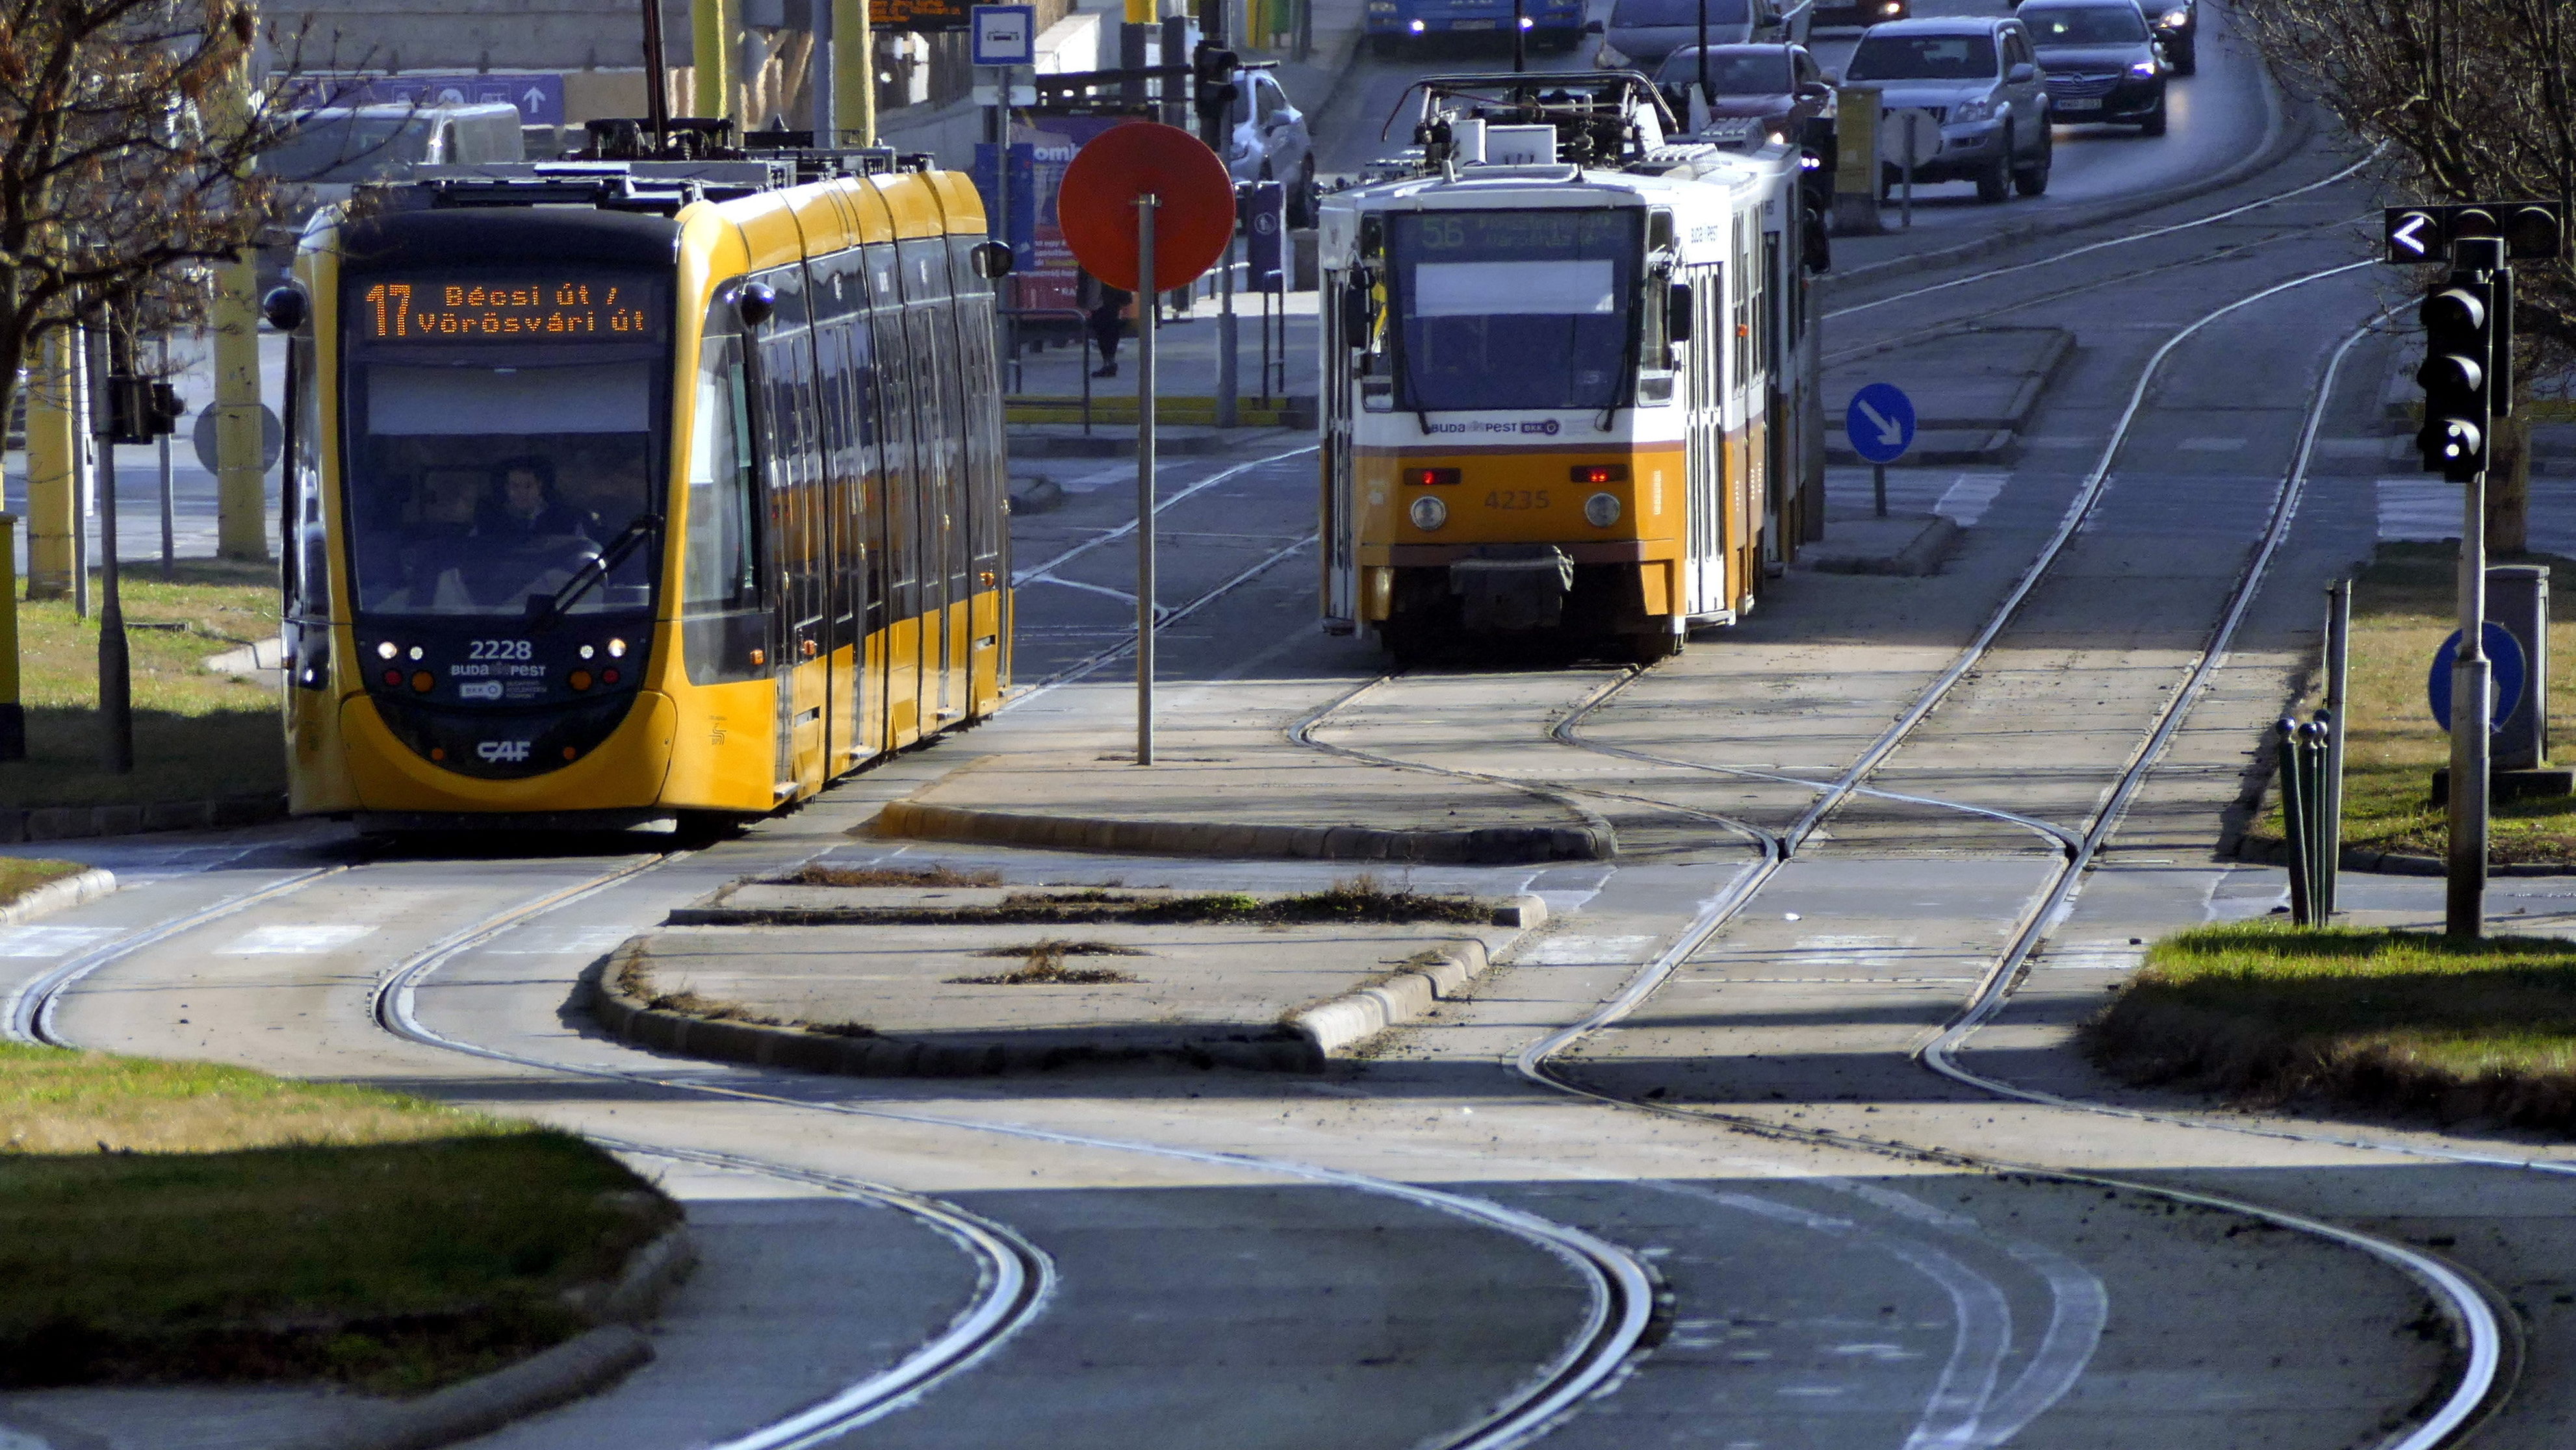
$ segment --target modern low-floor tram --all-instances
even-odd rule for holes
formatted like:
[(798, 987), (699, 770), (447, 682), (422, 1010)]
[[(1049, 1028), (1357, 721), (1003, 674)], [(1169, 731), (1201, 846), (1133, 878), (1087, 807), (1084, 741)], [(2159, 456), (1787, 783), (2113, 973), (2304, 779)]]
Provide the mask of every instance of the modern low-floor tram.
[(375, 188), (310, 224), (272, 321), (290, 323), (285, 705), (293, 811), (403, 824), (622, 825), (692, 815), (750, 817), (813, 794), (838, 775), (997, 708), (1011, 668), (1005, 470), (984, 215), (966, 178), (865, 153), (750, 154), (727, 159), (426, 168), (413, 184)]

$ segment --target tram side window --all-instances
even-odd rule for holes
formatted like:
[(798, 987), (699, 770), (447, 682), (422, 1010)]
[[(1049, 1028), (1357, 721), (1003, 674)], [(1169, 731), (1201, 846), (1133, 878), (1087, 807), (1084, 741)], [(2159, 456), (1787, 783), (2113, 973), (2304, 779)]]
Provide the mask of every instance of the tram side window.
[(754, 477), (747, 384), (740, 341), (732, 336), (709, 336), (703, 344), (691, 444), (683, 600), (684, 612), (707, 613), (755, 607), (758, 601)]
[(287, 477), (286, 518), (291, 519), (292, 541), (286, 613), (295, 618), (327, 618), (330, 612), (327, 541), (322, 512), (319, 439), (320, 417), (314, 341), (308, 333), (290, 342), (296, 448)]

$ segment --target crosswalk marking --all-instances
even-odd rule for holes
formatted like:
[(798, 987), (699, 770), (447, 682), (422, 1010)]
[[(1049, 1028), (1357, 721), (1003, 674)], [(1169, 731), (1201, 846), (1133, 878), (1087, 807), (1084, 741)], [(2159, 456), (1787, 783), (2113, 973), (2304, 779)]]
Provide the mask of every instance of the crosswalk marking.
[(374, 925), (358, 923), (322, 923), (316, 924), (277, 925), (257, 928), (217, 951), (219, 955), (320, 954), (334, 950), (376, 931)]

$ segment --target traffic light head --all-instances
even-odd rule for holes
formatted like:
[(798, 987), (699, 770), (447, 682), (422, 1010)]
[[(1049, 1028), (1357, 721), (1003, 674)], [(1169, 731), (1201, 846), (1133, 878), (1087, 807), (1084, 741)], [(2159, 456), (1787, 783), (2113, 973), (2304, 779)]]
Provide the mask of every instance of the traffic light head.
[(2457, 275), (2429, 292), (2420, 313), (2427, 334), (2427, 356), (2416, 377), (2425, 391), (2424, 425), (2417, 438), (2424, 468), (2457, 482), (2469, 482), (2486, 468), (2493, 410), (2494, 300), (2490, 284)]

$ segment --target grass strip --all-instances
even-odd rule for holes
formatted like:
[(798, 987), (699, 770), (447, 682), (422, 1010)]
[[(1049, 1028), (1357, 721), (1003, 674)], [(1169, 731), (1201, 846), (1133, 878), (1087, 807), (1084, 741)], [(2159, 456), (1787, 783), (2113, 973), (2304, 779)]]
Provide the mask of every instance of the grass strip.
[(99, 1382), (327, 1380), (381, 1393), (419, 1393), (502, 1366), (590, 1327), (565, 1292), (615, 1277), (631, 1252), (678, 1220), (679, 1209), (609, 1155), (569, 1135), (350, 1085), (300, 1083), (224, 1066), (0, 1044), (0, 1328), (0, 1388)]
[[(2438, 857), (2445, 852), (2446, 819), (2430, 802), (2431, 773), (2448, 762), (2449, 738), (2435, 725), (2426, 701), (2426, 679), (2435, 651), (2456, 626), (2456, 545), (2384, 543), (2355, 579), (2347, 716), (2343, 838), (2345, 845), (2375, 851)], [(2490, 860), (2499, 863), (2576, 864), (2576, 797), (2500, 801), (2493, 806)], [(2576, 669), (2553, 670), (2548, 697), (2553, 719), (2576, 719)], [(2543, 554), (2496, 560), (2549, 566), (2554, 599), (2576, 588), (2576, 562)], [(2275, 782), (2273, 795), (2249, 835), (2275, 843), (2283, 837)], [(2550, 626), (2551, 653), (2558, 659), (2576, 659), (2576, 619)], [(2315, 706), (2320, 680), (2300, 703), (2301, 714)]]
[(88, 869), (84, 863), (46, 858), (24, 858), (0, 856), (0, 906), (10, 905), (43, 885), (79, 874)]
[(278, 634), (276, 567), (211, 559), (180, 562), (166, 582), (155, 565), (128, 568), (121, 581), (121, 603), (128, 626), (135, 742), (135, 770), (123, 776), (104, 771), (97, 705), (98, 617), (79, 618), (70, 599), (21, 601), (18, 610), (22, 702), (25, 708), (27, 756), (0, 768), (0, 806), (23, 808), (136, 804), (253, 795), (284, 790), (285, 756), (275, 684), (215, 673), (204, 668), (205, 659)]
[(2258, 1106), (2307, 1097), (2453, 1122), (2473, 1119), (2563, 1133), (2576, 1130), (2576, 943), (2557, 938), (2501, 937), (2465, 942), (2428, 934), (2255, 922), (2198, 928), (2155, 943), (2142, 970), (2084, 1031), (2096, 1063), (2127, 1081), (2213, 1091)]

